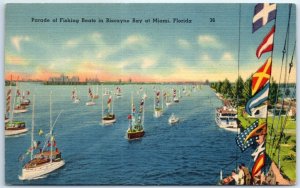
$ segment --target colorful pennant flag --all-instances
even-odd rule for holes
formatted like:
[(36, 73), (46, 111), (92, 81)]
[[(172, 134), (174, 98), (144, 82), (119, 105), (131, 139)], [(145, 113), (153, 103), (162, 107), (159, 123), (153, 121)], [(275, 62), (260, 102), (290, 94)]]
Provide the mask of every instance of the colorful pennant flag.
[(261, 106), (260, 106), (256, 108), (251, 109), (251, 116), (248, 117), (255, 118), (266, 118), (267, 116), (267, 105), (263, 105)]
[(269, 52), (273, 50), (274, 32), (275, 34), (275, 26), (273, 26), (271, 30), (265, 37), (261, 43), (258, 47), (256, 51), (256, 54), (257, 58), (260, 58), (263, 53)]
[(272, 20), (276, 18), (276, 4), (272, 3), (260, 3), (255, 6), (253, 20), (253, 27), (252, 31), (253, 33), (260, 28), (265, 25)]
[(265, 63), (253, 74), (252, 79), (252, 96), (266, 84), (269, 80), (271, 75), (272, 63), (272, 59), (270, 56)]
[(268, 99), (269, 87), (270, 86), (269, 81), (262, 89), (262, 90), (257, 93), (251, 98), (250, 98), (246, 104), (245, 109), (248, 114), (251, 115), (251, 109), (255, 108), (259, 106), (265, 102)]
[(254, 164), (252, 168), (252, 177), (253, 177), (264, 167), (265, 163), (265, 154), (264, 152), (260, 154)]

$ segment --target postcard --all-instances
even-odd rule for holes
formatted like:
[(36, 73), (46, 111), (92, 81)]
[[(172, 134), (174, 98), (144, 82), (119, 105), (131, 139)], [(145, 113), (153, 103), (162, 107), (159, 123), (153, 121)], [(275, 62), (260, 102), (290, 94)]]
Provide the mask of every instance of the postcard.
[(240, 4), (236, 3), (218, 4), (191, 3), (155, 4), (148, 3), (134, 4), (83, 3), (79, 4), (12, 4), (5, 5), (5, 56), (4, 60), (5, 98), (4, 102), (5, 140), (5, 181), (7, 185), (214, 185), (295, 185), (296, 177), (296, 5), (287, 3), (281, 4), (270, 3)]

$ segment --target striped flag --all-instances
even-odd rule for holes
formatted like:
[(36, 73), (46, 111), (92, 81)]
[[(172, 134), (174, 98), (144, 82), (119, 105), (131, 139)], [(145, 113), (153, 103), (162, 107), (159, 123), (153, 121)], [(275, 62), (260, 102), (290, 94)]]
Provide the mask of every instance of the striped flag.
[(272, 20), (276, 18), (276, 4), (272, 3), (260, 3), (255, 6), (253, 20), (253, 29), (252, 31), (253, 33), (260, 28), (265, 25)]
[(269, 52), (273, 50), (273, 45), (275, 29), (275, 27), (274, 25), (268, 34), (267, 34), (261, 43), (258, 47), (256, 51), (256, 54), (257, 58), (260, 58), (263, 53)]
[(271, 75), (272, 63), (272, 59), (270, 56), (263, 65), (257, 70), (255, 74), (253, 74), (252, 79), (252, 95), (253, 95), (265, 85), (269, 80)]
[(265, 102), (268, 99), (269, 87), (270, 86), (269, 81), (262, 89), (262, 90), (257, 93), (251, 98), (250, 98), (246, 104), (245, 109), (248, 114), (251, 115), (251, 109), (254, 108), (258, 107), (259, 106)]

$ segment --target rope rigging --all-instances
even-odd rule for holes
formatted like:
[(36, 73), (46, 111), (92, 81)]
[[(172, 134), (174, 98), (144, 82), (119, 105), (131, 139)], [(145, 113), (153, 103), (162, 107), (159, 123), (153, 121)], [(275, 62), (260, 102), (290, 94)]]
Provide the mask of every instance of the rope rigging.
[[(286, 86), (287, 80), (286, 82), (287, 69), (287, 65), (288, 47), (289, 39), (290, 21), (292, 4), (289, 4), (289, 10), (288, 23), (286, 33), (283, 50), (282, 51), (282, 59), (280, 71), (278, 87), (277, 88), (275, 99), (275, 103), (273, 109), (273, 116), (271, 125), (271, 129), (269, 135), (270, 142), (272, 142), (272, 144), (269, 144), (267, 150), (269, 151), (273, 149), (275, 140), (277, 135), (276, 133), (278, 129), (279, 122), (281, 118), (281, 115), (283, 107), (283, 101), (282, 99), (282, 104), (278, 114), (278, 121), (274, 130), (274, 126), (275, 118), (277, 108), (276, 103), (277, 105), (278, 101), (280, 90), (282, 74), (284, 60), (286, 59), (285, 74), (284, 83), (282, 84), (285, 84), (284, 89), (285, 92)], [(274, 138), (272, 138), (273, 134), (274, 132)], [(285, 55), (286, 53), (286, 57)]]

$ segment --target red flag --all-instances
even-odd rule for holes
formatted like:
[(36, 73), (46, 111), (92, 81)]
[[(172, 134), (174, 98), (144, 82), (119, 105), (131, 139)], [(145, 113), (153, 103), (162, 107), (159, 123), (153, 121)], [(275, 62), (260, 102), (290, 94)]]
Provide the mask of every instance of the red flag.
[(272, 59), (273, 58), (269, 57), (266, 62), (265, 62), (263, 66), (260, 67), (252, 77), (252, 95), (253, 95), (260, 89), (269, 81), (271, 73), (272, 63)]
[(112, 99), (111, 96), (108, 98), (107, 104), (110, 104)]
[(273, 45), (275, 29), (275, 26), (273, 26), (271, 30), (265, 37), (261, 43), (258, 47), (256, 51), (256, 54), (257, 58), (260, 58), (263, 53), (272, 51), (273, 49)]
[(131, 114), (129, 114), (128, 117), (129, 120), (133, 119), (132, 118)]

